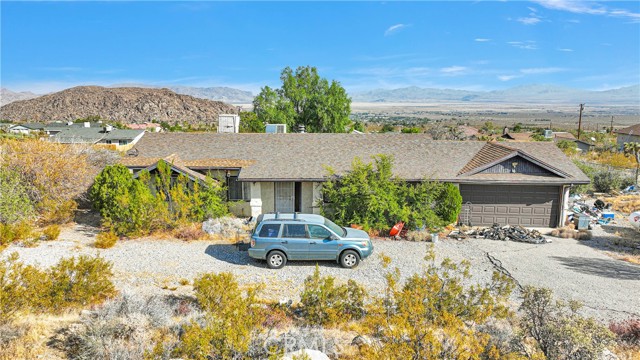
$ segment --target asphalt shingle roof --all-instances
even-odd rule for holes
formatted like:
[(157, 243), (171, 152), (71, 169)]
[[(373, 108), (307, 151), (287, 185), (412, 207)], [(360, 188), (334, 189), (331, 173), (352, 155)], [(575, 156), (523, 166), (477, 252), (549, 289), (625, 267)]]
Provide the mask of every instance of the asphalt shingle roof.
[[(339, 174), (344, 173), (350, 169), (354, 158), (358, 157), (369, 163), (376, 154), (392, 155), (394, 159), (394, 174), (402, 179), (419, 181), (429, 178), (444, 181), (470, 180), (470, 177), (459, 176), (460, 172), (487, 143), (479, 141), (432, 141), (424, 134), (230, 134), (206, 133), (151, 133), (144, 136), (135, 147), (138, 158), (162, 158), (172, 154), (179, 156), (185, 164), (206, 159), (251, 160), (254, 164), (242, 167), (238, 180), (251, 181), (321, 181), (326, 177), (328, 165)], [(517, 179), (518, 182), (571, 183), (588, 183), (588, 179), (552, 142), (524, 143), (508, 143), (510, 147), (529, 155), (566, 173), (568, 177), (541, 177)], [(492, 174), (483, 177), (483, 181), (504, 180), (504, 174)]]
[(116, 129), (115, 127), (111, 132), (106, 132), (100, 127), (87, 128), (83, 127), (70, 127), (63, 130), (52, 137), (55, 140), (66, 142), (93, 142), (101, 140), (132, 140), (142, 133), (144, 133), (144, 130)]
[(640, 135), (640, 124), (637, 124), (621, 129), (615, 131), (615, 132), (621, 134), (627, 134)]

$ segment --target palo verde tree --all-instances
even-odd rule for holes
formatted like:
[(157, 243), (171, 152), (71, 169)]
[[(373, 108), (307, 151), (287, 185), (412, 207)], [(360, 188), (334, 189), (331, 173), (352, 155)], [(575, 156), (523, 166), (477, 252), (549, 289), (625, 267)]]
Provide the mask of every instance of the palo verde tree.
[(339, 82), (332, 80), (330, 84), (327, 79), (319, 77), (316, 67), (306, 66), (297, 68), (294, 72), (290, 67), (286, 67), (281, 74), (282, 88), (275, 89), (265, 86), (254, 100), (254, 110), (259, 120), (265, 123), (283, 123), (293, 128), (303, 124), (308, 132), (329, 132), (340, 133), (345, 132), (350, 122), (349, 117), (351, 100)]

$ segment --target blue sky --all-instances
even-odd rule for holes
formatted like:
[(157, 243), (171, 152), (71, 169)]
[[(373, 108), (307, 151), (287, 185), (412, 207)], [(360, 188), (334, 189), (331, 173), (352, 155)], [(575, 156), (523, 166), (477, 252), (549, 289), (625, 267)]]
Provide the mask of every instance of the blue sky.
[(640, 1), (614, 2), (546, 0), (542, 1), (372, 2), (1, 2), (1, 85), (12, 90), (48, 92), (76, 85), (134, 83), (157, 85), (228, 86), (256, 92), (264, 85), (278, 86), (280, 70), (286, 66), (312, 65), (318, 67), (321, 76), (339, 81), (350, 91), (411, 86), (481, 90), (502, 89), (527, 84), (549, 84), (595, 90), (640, 84)]

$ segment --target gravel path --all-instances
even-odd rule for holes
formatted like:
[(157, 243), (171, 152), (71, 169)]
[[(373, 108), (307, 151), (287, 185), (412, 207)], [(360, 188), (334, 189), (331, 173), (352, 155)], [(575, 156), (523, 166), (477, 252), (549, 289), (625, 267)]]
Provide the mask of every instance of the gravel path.
[[(181, 285), (186, 280), (190, 281), (200, 273), (230, 271), (234, 273), (241, 284), (265, 284), (264, 296), (273, 300), (296, 299), (302, 289), (304, 279), (315, 271), (315, 262), (294, 262), (279, 270), (269, 270), (263, 262), (250, 259), (245, 251), (239, 251), (236, 246), (205, 241), (186, 242), (177, 240), (146, 239), (120, 241), (114, 248), (101, 250), (93, 247), (95, 228), (78, 225), (63, 231), (58, 241), (44, 242), (34, 248), (24, 248), (13, 245), (2, 252), (0, 258), (16, 251), (26, 263), (51, 266), (64, 257), (83, 254), (99, 255), (114, 263), (116, 283), (119, 289), (147, 294), (156, 293), (191, 294), (191, 285)], [(584, 313), (604, 321), (626, 318), (634, 314), (640, 318), (640, 266), (614, 259), (587, 244), (571, 239), (553, 239), (554, 243), (538, 245), (477, 239), (461, 241), (446, 239), (434, 244), (438, 260), (447, 257), (457, 261), (465, 259), (470, 261), (473, 280), (488, 283), (495, 268), (487, 254), (500, 262), (521, 285), (549, 286), (559, 298), (580, 300), (585, 304)], [(331, 275), (343, 280), (353, 279), (365, 286), (370, 293), (378, 295), (384, 290), (384, 272), (377, 254), (384, 253), (392, 259), (392, 266), (398, 267), (404, 277), (420, 271), (425, 264), (424, 257), (427, 251), (427, 244), (402, 241), (374, 240), (375, 253), (353, 270), (343, 269), (333, 262), (321, 262), (319, 266), (323, 275)]]

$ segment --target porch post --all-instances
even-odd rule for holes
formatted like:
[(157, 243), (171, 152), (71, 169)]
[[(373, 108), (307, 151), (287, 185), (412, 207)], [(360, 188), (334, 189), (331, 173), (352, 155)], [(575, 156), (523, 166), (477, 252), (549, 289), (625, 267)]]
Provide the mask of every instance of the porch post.
[(322, 183), (320, 182), (313, 182), (312, 185), (312, 210), (314, 214), (320, 214), (320, 204), (323, 200), (322, 193)]
[(565, 224), (565, 222), (569, 213), (569, 208), (568, 210), (569, 202), (569, 195), (571, 186), (566, 185), (562, 187), (561, 200), (561, 209), (560, 220), (558, 226), (559, 227), (563, 227)]
[(250, 200), (251, 216), (256, 217), (262, 213), (261, 185), (261, 182), (250, 182)]

